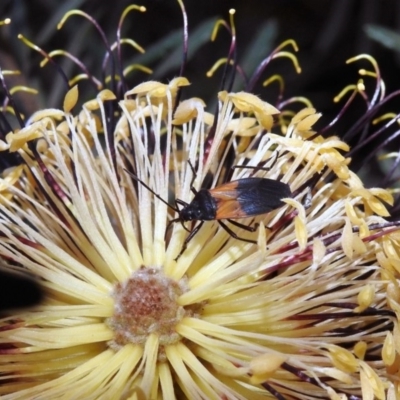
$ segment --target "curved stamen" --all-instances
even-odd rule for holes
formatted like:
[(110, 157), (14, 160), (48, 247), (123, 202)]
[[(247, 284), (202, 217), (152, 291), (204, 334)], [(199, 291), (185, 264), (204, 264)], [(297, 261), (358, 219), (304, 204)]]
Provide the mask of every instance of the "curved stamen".
[[(296, 43), (293, 39), (289, 39), (281, 44), (277, 48), (272, 51), (272, 53), (261, 62), (251, 78), (250, 79), (248, 84), (244, 90), (248, 92), (253, 92), (254, 87), (260, 78), (261, 74), (263, 73), (265, 69), (273, 58), (279, 57), (278, 55), (281, 51), (281, 49), (289, 45), (293, 47), (294, 51), (297, 52), (298, 48)], [(289, 57), (294, 64), (296, 71), (298, 74), (301, 70), (296, 58), (294, 57)], [(286, 53), (288, 52), (283, 52)]]
[[(129, 5), (131, 6), (126, 7), (123, 12), (120, 18), (117, 28), (117, 39), (116, 43), (117, 47), (117, 52), (118, 68), (121, 79), (122, 88), (121, 89), (123, 93), (128, 89), (126, 83), (123, 78), (124, 77), (123, 70), (123, 65), (122, 50), (121, 45), (124, 41), (121, 37), (121, 32), (122, 26), (128, 13), (134, 10), (141, 12), (145, 12), (146, 8), (143, 6), (133, 5)], [(126, 38), (125, 41), (126, 43)]]
[(66, 75), (62, 69), (45, 51), (35, 44), (30, 41), (21, 34), (20, 33), (17, 37), (26, 45), (30, 48), (38, 52), (39, 53), (52, 64), (60, 75), (66, 86), (66, 89), (69, 90), (70, 88), (68, 79)]
[(0, 78), (1, 84), (11, 106), (15, 113), (15, 115), (19, 124), (22, 129), (25, 125), (23, 118), (15, 104), (13, 97), (10, 92), (6, 84), (1, 68), (0, 69)]
[[(70, 59), (74, 63), (84, 72), (84, 75), (94, 87), (95, 90), (98, 91), (102, 90), (103, 86), (101, 82), (91, 74), (87, 67), (76, 57), (67, 51), (63, 50), (55, 50), (48, 53), (48, 58), (46, 57), (40, 64), (41, 67), (43, 67), (55, 56), (63, 56)], [(76, 79), (72, 78), (69, 82), (69, 87), (72, 87)]]
[(376, 85), (375, 89), (374, 94), (371, 100), (371, 106), (374, 106), (378, 100), (378, 98), (381, 94), (381, 98), (382, 100), (385, 94), (384, 91), (384, 85), (382, 88), (381, 81), (382, 81), (380, 72), (379, 67), (375, 59), (369, 55), (367, 54), (362, 54), (357, 56), (353, 57), (346, 61), (347, 64), (349, 64), (359, 60), (364, 59), (368, 60), (372, 65), (375, 72), (373, 74), (369, 73), (367, 74), (366, 70), (362, 70), (361, 69), (360, 74), (366, 75), (373, 76), (376, 78)]
[[(183, 34), (182, 47), (182, 58), (179, 76), (182, 77), (184, 76), (187, 62), (188, 50), (188, 20), (186, 10), (184, 4), (182, 0), (177, 0), (182, 12), (183, 23), (182, 36)], [(180, 87), (177, 92), (174, 105), (173, 106), (173, 113), (175, 112), (178, 105), (180, 101), (181, 95), (183, 89), (184, 88)]]
[[(112, 56), (112, 51), (108, 41), (104, 32), (96, 20), (88, 14), (80, 10), (71, 10), (64, 15), (61, 21), (57, 24), (57, 29), (61, 29), (65, 23), (70, 17), (74, 15), (78, 15), (85, 18), (92, 23), (100, 35), (107, 52), (110, 54), (111, 66), (111, 76), (115, 76), (115, 61)], [(112, 82), (112, 89), (115, 94), (116, 92), (116, 85), (114, 79)]]

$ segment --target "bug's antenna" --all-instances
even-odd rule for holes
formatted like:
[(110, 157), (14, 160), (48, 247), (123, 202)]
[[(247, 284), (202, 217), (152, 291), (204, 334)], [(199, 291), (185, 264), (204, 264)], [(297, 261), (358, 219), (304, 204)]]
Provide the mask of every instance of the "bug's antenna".
[(148, 185), (141, 180), (135, 175), (130, 172), (126, 169), (124, 169), (131, 177), (141, 184), (155, 196), (174, 211), (179, 213), (179, 209), (178, 208), (171, 205), (158, 194), (151, 189)]
[(271, 158), (273, 157), (275, 158), (269, 167), (253, 166), (241, 165), (237, 165), (230, 167), (233, 169), (252, 169), (256, 172), (260, 170), (267, 171), (271, 170), (276, 163), (279, 157), (280, 157), (286, 153), (281, 154), (280, 155), (278, 151), (274, 151), (273, 156), (272, 154)]

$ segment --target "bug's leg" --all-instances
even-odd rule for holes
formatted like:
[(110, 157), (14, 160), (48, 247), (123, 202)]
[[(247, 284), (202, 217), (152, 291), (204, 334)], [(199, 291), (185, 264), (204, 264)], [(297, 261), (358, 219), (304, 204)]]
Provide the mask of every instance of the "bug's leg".
[(188, 203), (180, 199), (176, 199), (175, 202), (176, 207), (178, 204), (184, 207), (188, 205)]
[[(180, 221), (181, 222), (183, 227), (186, 231), (190, 232), (191, 231), (187, 228), (186, 227), (180, 217), (172, 219), (168, 223), (165, 231), (165, 235), (164, 238), (166, 239), (168, 231), (172, 227), (173, 223)], [(188, 205), (188, 203), (184, 202), (185, 201), (179, 199), (175, 199), (175, 206), (176, 210), (178, 213), (179, 215), (179, 209), (178, 205), (180, 205), (184, 207)]]
[(188, 163), (192, 171), (193, 175), (190, 185), (190, 188), (192, 192), (196, 195), (198, 193), (196, 189), (195, 189), (193, 185), (195, 180), (197, 176), (196, 172), (191, 162), (188, 159)]
[(174, 219), (173, 219), (168, 222), (165, 232), (164, 240), (166, 239), (167, 235), (168, 232), (174, 223), (180, 221), (180, 219), (178, 218)]
[(250, 226), (243, 224), (231, 219), (227, 219), (230, 223), (238, 227), (251, 232), (255, 232), (259, 226), (259, 223), (256, 223), (252, 226)]
[[(191, 232), (184, 224), (184, 221), (179, 217), (169, 222), (168, 227), (173, 222), (175, 222), (180, 221), (183, 227), (186, 231)], [(188, 206), (188, 202), (187, 204), (185, 201), (178, 199), (175, 200), (175, 205), (178, 210), (178, 204), (184, 207)]]
[(280, 157), (286, 153), (286, 151), (285, 151), (281, 154), (280, 155), (278, 151), (275, 151), (271, 158), (274, 157), (274, 159), (269, 167), (253, 166), (242, 165), (238, 165), (231, 167), (234, 169), (238, 168), (245, 169), (252, 169), (256, 172), (260, 170), (264, 170), (267, 171), (271, 170), (277, 161), (279, 157)]
[[(235, 239), (251, 243), (257, 244), (258, 243), (254, 240), (252, 240), (240, 237), (234, 232), (224, 223), (220, 220), (218, 220), (218, 222), (225, 231), (231, 236)], [(228, 220), (231, 222), (233, 221)]]
[(204, 222), (205, 221), (201, 221), (197, 226), (190, 231), (190, 233), (185, 240), (183, 244), (180, 252), (176, 258), (175, 257), (175, 261), (177, 261), (186, 249), (188, 244), (190, 241), (200, 229)]
[(184, 225), (184, 221), (182, 220), (181, 219), (181, 224), (182, 226), (186, 231), (191, 233), (192, 231), (189, 229)]

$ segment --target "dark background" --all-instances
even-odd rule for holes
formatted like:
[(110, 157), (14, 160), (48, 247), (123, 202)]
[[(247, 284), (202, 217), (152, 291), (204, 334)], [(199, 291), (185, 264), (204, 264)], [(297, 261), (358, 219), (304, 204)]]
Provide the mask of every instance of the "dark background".
[[(186, 0), (185, 5), (189, 22), (189, 58), (185, 74), (193, 84), (183, 92), (183, 97), (197, 96), (212, 104), (220, 87), (221, 69), (210, 80), (205, 74), (218, 59), (227, 55), (230, 39), (228, 32), (222, 28), (215, 42), (211, 43), (210, 38), (213, 25), (219, 17), (229, 21), (228, 12), (230, 8), (236, 8), (237, 49), (238, 63), (249, 76), (257, 66), (278, 44), (287, 39), (294, 39), (301, 50), (297, 55), (303, 72), (297, 75), (290, 61), (284, 58), (275, 60), (268, 66), (254, 92), (273, 104), (278, 96), (277, 85), (263, 89), (261, 82), (277, 72), (285, 78), (285, 97), (298, 96), (308, 97), (317, 109), (323, 113), (322, 126), (333, 118), (343, 104), (334, 105), (332, 99), (344, 86), (358, 81), (357, 70), (362, 67), (372, 69), (366, 61), (349, 66), (344, 63), (349, 58), (362, 53), (369, 53), (377, 60), (389, 93), (400, 89), (399, 39), (400, 1), (394, 0)], [(27, 116), (41, 107), (61, 107), (66, 89), (61, 77), (50, 64), (40, 69), (39, 64), (43, 57), (23, 44), (16, 36), (20, 33), (48, 52), (58, 48), (66, 49), (80, 59), (97, 79), (101, 79), (103, 57), (106, 51), (99, 34), (87, 20), (78, 16), (71, 17), (59, 32), (55, 27), (67, 10), (80, 8), (96, 19), (110, 42), (115, 41), (118, 22), (124, 8), (131, 3), (127, 1), (70, 0), (66, 1), (44, 0), (0, 0), (0, 19), (11, 18), (11, 25), (0, 27), (0, 68), (5, 69), (19, 69), (22, 73), (20, 77), (6, 79), (9, 87), (18, 84), (31, 86), (40, 91), (36, 96), (19, 93), (14, 96), (20, 110)], [(122, 29), (122, 36), (131, 38), (146, 49), (146, 55), (139, 55), (133, 48), (123, 47), (123, 64), (140, 63), (154, 69), (154, 74), (149, 76), (141, 72), (133, 72), (127, 79), (130, 87), (144, 80), (156, 79), (166, 83), (179, 73), (182, 50), (182, 16), (178, 3), (173, 0), (144, 0), (138, 4), (146, 6), (147, 13), (132, 12), (128, 15)], [(36, 285), (17, 276), (2, 275), (0, 270), (0, 280), (10, 293), (19, 294), (14, 298), (7, 295), (0, 299), (0, 309), (23, 306), (41, 298)], [(365, 111), (365, 104), (359, 100), (348, 111), (337, 126), (328, 133), (343, 137), (349, 128)], [(371, 162), (362, 168), (362, 177), (370, 186), (382, 182), (385, 173), (381, 163)], [(354, 155), (353, 168), (361, 167), (366, 156), (378, 146), (375, 141)], [(55, 58), (69, 78), (81, 72), (64, 56)], [(80, 98), (89, 99), (97, 94), (88, 81), (79, 83)], [(400, 110), (400, 102), (395, 98), (384, 109), (393, 111)], [(368, 93), (372, 96), (375, 80), (366, 78)], [(395, 141), (385, 151), (398, 151), (399, 143)], [(234, 90), (240, 90), (243, 82), (239, 75)]]
[[(361, 53), (368, 53), (377, 58), (389, 92), (399, 88), (399, 58), (397, 52), (370, 38), (366, 32), (373, 25), (385, 27), (397, 33), (400, 21), (400, 2), (396, 0), (207, 0), (199, 1), (187, 0), (185, 4), (189, 22), (189, 60), (186, 75), (193, 84), (185, 96), (195, 95), (206, 100), (214, 98), (218, 90), (221, 74), (217, 73), (213, 79), (206, 78), (205, 73), (218, 58), (226, 56), (230, 38), (226, 31), (221, 30), (214, 44), (209, 41), (213, 22), (218, 18), (228, 19), (228, 9), (236, 8), (237, 47), (239, 63), (249, 75), (258, 64), (275, 47), (283, 41), (290, 38), (296, 40), (300, 49), (298, 58), (303, 71), (299, 77), (288, 59), (278, 59), (265, 71), (263, 79), (277, 72), (284, 76), (286, 84), (285, 96), (300, 95), (309, 97), (319, 110), (326, 112), (332, 111), (332, 99), (346, 84), (357, 82), (357, 68), (370, 66), (365, 62), (350, 66), (345, 65), (346, 59)], [(88, 21), (78, 16), (71, 17), (60, 31), (55, 28), (65, 11), (75, 8), (83, 9), (98, 21), (110, 42), (115, 40), (116, 29), (122, 10), (132, 2), (121, 0), (116, 1), (74, 0), (65, 1), (43, 0), (1, 0), (0, 5), (0, 18), (10, 17), (13, 23), (6, 27), (0, 27), (0, 64), (4, 70), (13, 68), (22, 70), (30, 85), (40, 89), (41, 95), (31, 101), (48, 106), (60, 106), (65, 91), (54, 69), (48, 65), (40, 71), (37, 64), (43, 58), (20, 42), (16, 36), (20, 33), (47, 51), (59, 48), (67, 49), (85, 63), (95, 76), (100, 77), (101, 64), (105, 49), (98, 34)], [(165, 82), (178, 74), (181, 55), (181, 39), (182, 17), (178, 3), (173, 0), (143, 0), (140, 4), (147, 8), (147, 13), (131, 12), (125, 21), (123, 28), (123, 36), (132, 38), (148, 51), (152, 50), (150, 57), (137, 57), (137, 51), (124, 46), (124, 60), (144, 63), (156, 71), (152, 77), (139, 72), (131, 74), (132, 85), (146, 79), (157, 79)], [(68, 60), (58, 57), (57, 61), (62, 65), (68, 76), (78, 73), (78, 69)], [(259, 85), (254, 91), (265, 98), (263, 87)]]

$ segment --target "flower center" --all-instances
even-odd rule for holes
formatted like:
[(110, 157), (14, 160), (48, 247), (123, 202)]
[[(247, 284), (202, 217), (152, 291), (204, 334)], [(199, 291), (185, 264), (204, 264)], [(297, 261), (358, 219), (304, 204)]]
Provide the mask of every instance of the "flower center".
[(184, 281), (176, 281), (166, 276), (161, 269), (143, 267), (137, 271), (126, 281), (115, 286), (113, 296), (115, 303), (113, 316), (107, 320), (107, 324), (115, 333), (114, 338), (108, 343), (111, 348), (118, 349), (129, 343), (144, 344), (150, 334), (158, 334), (159, 344), (162, 346), (176, 342), (180, 340), (180, 336), (175, 330), (175, 326), (183, 317), (193, 315), (193, 309), (186, 309), (178, 304), (177, 300), (181, 294), (188, 290)]

